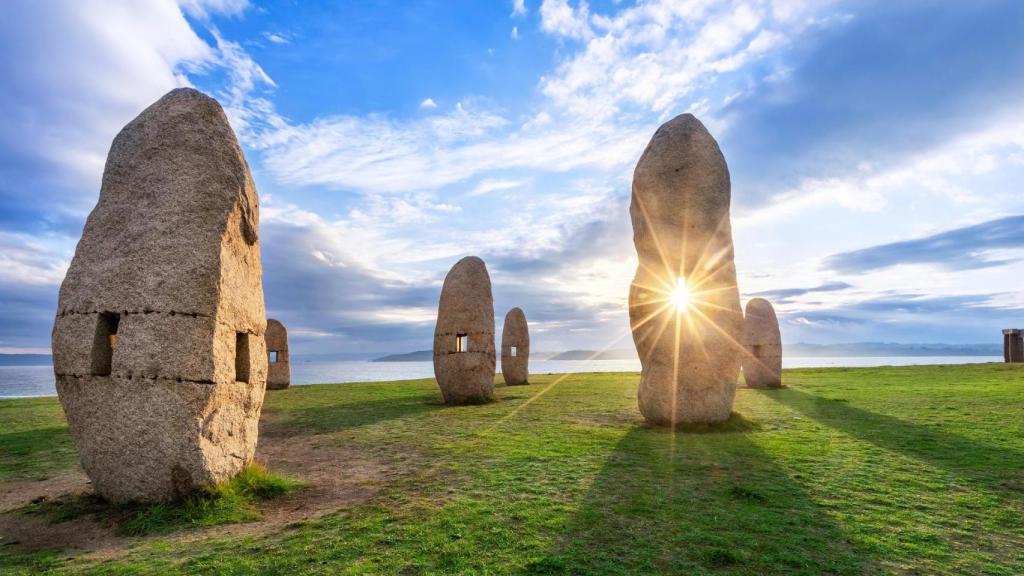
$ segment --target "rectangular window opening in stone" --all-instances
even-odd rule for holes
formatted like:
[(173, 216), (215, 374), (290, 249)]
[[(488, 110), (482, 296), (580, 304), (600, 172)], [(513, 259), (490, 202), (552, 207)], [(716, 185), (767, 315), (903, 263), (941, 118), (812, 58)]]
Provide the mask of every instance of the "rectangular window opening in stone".
[(249, 349), (249, 335), (244, 332), (237, 332), (236, 337), (235, 362), (235, 381), (249, 383), (250, 368)]
[(753, 345), (752, 348), (752, 353), (755, 358), (761, 358), (762, 354), (762, 346), (760, 345)]
[(461, 333), (456, 335), (456, 352), (468, 352), (468, 334)]
[(107, 376), (111, 374), (113, 350), (117, 343), (117, 337), (120, 315), (115, 313), (105, 312), (98, 315), (93, 345), (91, 363), (91, 371), (92, 375)]
[(278, 351), (268, 351), (268, 359), (269, 363), (277, 363), (278, 361)]
[(517, 355), (517, 346), (511, 346), (510, 349), (510, 356), (512, 357), (516, 357)]

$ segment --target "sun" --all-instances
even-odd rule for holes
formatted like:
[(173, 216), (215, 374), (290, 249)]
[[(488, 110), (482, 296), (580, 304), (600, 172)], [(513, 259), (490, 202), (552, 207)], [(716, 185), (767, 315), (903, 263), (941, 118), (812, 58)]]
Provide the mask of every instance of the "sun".
[(685, 280), (682, 278), (678, 278), (675, 288), (672, 290), (670, 298), (672, 303), (678, 311), (685, 311), (689, 306), (691, 298), (690, 297), (690, 292)]

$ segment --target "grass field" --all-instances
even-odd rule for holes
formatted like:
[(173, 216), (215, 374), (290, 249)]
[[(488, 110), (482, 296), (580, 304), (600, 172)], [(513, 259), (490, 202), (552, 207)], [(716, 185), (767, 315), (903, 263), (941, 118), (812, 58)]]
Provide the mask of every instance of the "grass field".
[[(993, 364), (861, 369), (809, 369), (786, 371), (787, 390), (739, 390), (732, 420), (709, 430), (672, 432), (646, 427), (636, 408), (637, 374), (534, 375), (530, 386), (496, 388), (497, 402), (483, 406), (444, 407), (434, 381), (307, 386), (267, 394), (261, 441), (296, 447), (316, 441), (317, 453), (336, 448), (344, 455), (317, 468), (340, 476), (370, 469), (387, 471), (364, 479), (367, 493), (321, 517), (262, 530), (232, 531), (193, 528), (128, 539), (114, 549), (29, 551), (0, 539), (0, 573), (363, 574), (1024, 574), (1024, 367)], [(56, 399), (0, 400), (0, 490), (25, 489), (77, 472), (74, 452)]]

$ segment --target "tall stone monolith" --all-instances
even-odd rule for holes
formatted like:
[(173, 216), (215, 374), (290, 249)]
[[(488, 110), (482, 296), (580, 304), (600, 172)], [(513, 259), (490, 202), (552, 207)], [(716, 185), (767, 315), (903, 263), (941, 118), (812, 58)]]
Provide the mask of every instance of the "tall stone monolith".
[(747, 303), (745, 311), (743, 341), (746, 351), (743, 357), (742, 365), (746, 386), (753, 388), (768, 388), (781, 387), (782, 352), (780, 328), (775, 311), (770, 302), (762, 298), (754, 298)]
[(528, 384), (529, 340), (529, 333), (527, 321), (524, 313), (520, 308), (516, 307), (508, 311), (504, 320), (501, 342), (501, 369), (506, 385), (519, 385)]
[(434, 372), (445, 402), (454, 405), (481, 403), (492, 400), (496, 365), (493, 303), (490, 279), (484, 262), (480, 258), (471, 256), (462, 259), (454, 265), (445, 278), (440, 297), (434, 337), (433, 352)]
[(281, 322), (275, 319), (268, 319), (265, 337), (268, 359), (267, 390), (274, 390), (287, 389), (290, 385), (290, 360), (287, 330)]
[(646, 419), (653, 424), (710, 423), (726, 420), (731, 413), (742, 353), (742, 314), (736, 280), (730, 219), (730, 181), (727, 165), (716, 141), (696, 117), (685, 113), (660, 126), (635, 167), (630, 212), (639, 264), (629, 293), (630, 315), (633, 337), (642, 365), (638, 397), (639, 408)]
[(57, 390), (83, 467), (98, 494), (115, 502), (167, 500), (229, 479), (253, 460), (267, 371), (264, 332), (266, 324), (258, 234), (258, 198), (244, 155), (219, 103), (194, 89), (175, 89), (142, 112), (117, 135), (108, 154), (98, 203), (90, 214), (61, 288), (52, 341)]

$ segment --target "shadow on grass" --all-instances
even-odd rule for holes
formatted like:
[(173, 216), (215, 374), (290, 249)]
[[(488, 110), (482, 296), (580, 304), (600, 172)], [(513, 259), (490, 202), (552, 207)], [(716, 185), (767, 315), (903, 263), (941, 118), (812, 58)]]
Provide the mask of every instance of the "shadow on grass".
[(729, 429), (748, 421), (738, 419), (724, 426), (724, 433), (675, 433), (637, 427), (622, 437), (606, 462), (552, 553), (531, 563), (524, 572), (532, 574), (684, 574), (732, 573), (743, 574), (854, 574), (874, 573), (872, 560), (853, 548), (845, 534), (790, 476), (741, 431)]
[(822, 424), (843, 432), (880, 447), (922, 460), (1013, 498), (1024, 498), (1024, 453), (1011, 449), (994, 446), (932, 427), (915, 423), (851, 406), (844, 401), (825, 398), (794, 389), (780, 392), (760, 391), (760, 392)]
[(266, 411), (261, 432), (271, 436), (291, 436), (296, 430), (315, 433), (332, 433), (366, 426), (385, 421), (420, 415), (432, 411), (446, 409), (439, 395), (429, 394), (416, 395), (332, 404), (301, 408), (274, 409)]
[(72, 468), (77, 463), (73, 444), (67, 426), (40, 428), (15, 432), (0, 433), (0, 478), (11, 476), (26, 477), (40, 476), (52, 472)]

